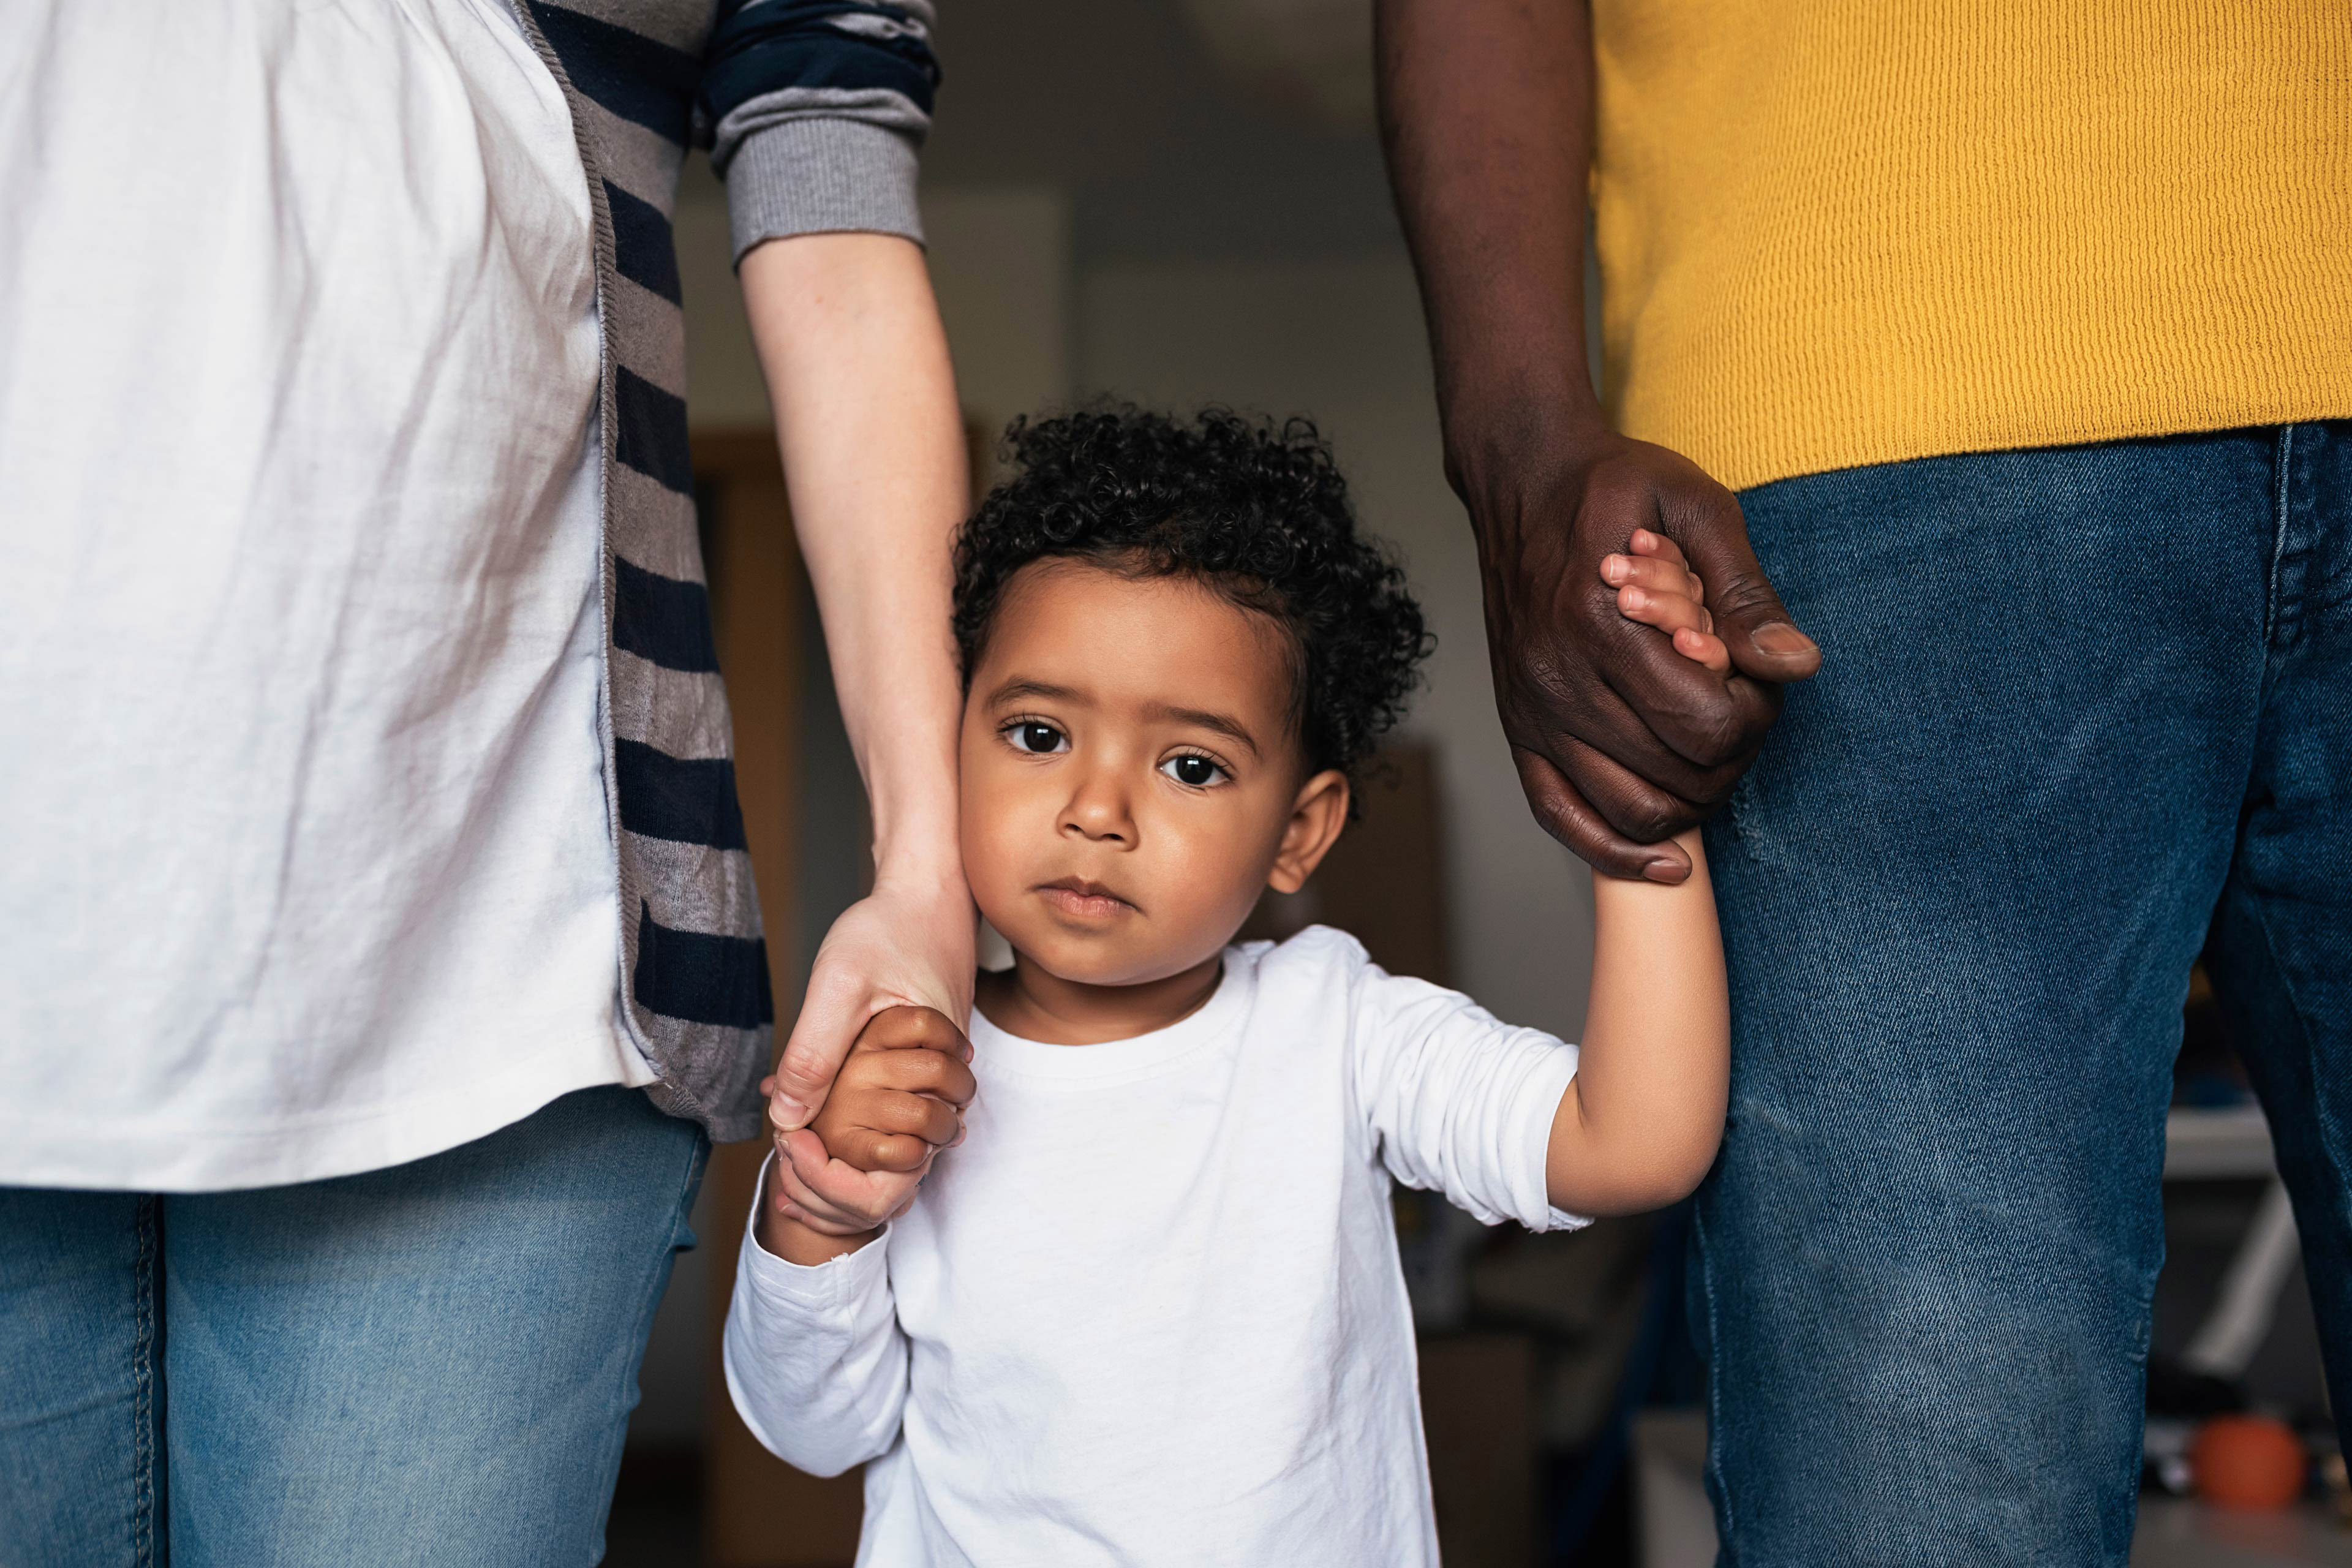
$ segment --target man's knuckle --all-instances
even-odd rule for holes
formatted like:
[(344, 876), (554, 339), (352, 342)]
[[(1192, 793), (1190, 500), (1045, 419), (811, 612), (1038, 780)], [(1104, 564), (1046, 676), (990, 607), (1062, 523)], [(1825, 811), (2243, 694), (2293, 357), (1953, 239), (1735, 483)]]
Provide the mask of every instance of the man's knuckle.
[(1708, 768), (1719, 766), (1738, 756), (1748, 744), (1748, 739), (1743, 717), (1735, 710), (1707, 712), (1700, 717), (1692, 738), (1692, 761)]
[(1653, 843), (1668, 837), (1681, 827), (1684, 814), (1678, 805), (1656, 799), (1644, 799), (1622, 811), (1622, 825), (1629, 836), (1641, 842)]
[(1784, 614), (1777, 595), (1769, 583), (1759, 577), (1742, 574), (1723, 584), (1714, 596), (1713, 605), (1725, 619), (1737, 622), (1767, 616), (1777, 617)]

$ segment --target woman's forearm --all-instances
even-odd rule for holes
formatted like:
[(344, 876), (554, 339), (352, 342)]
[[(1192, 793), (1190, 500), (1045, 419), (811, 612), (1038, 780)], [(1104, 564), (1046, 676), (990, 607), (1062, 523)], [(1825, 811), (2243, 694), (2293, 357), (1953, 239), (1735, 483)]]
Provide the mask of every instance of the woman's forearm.
[(899, 237), (860, 233), (804, 236), (764, 243), (744, 256), (740, 279), (773, 406), (793, 518), (822, 616), (838, 700), (872, 805), (877, 879), (961, 885), (956, 822), (956, 736), (961, 704), (950, 625), (951, 541), (968, 508), (968, 459), (946, 342), (920, 248)]

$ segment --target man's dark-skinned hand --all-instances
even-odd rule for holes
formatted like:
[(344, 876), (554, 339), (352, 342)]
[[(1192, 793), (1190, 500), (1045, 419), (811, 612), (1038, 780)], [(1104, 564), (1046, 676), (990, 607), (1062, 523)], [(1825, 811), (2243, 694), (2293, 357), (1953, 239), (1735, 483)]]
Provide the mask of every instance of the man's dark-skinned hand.
[[(1449, 478), (1468, 509), (1478, 542), (1497, 705), (1530, 805), (1544, 827), (1602, 872), (1678, 883), (1690, 866), (1666, 838), (1706, 816), (1752, 760), (1779, 710), (1779, 683), (1811, 676), (1820, 652), (1794, 626), (1751, 552), (1736, 499), (1685, 458), (1609, 429), (1588, 378), (1582, 285), (1592, 85), (1590, 19), (1577, 0), (1378, 0), (1376, 33), (1382, 128), (1390, 171), (1428, 315)], [(1734, 669), (1719, 676), (1676, 656), (1665, 634), (1622, 616), (1602, 562), (1627, 550), (1635, 528), (1651, 529), (1677, 543), (1698, 577)]]
[[(1780, 710), (1780, 682), (1812, 674), (1819, 650), (1796, 629), (1750, 550), (1737, 500), (1694, 465), (1666, 449), (1601, 430), (1565, 451), (1516, 465), (1496, 483), (1461, 486), (1479, 542), (1491, 664), (1502, 724), (1530, 808), (1546, 830), (1603, 872), (1678, 883), (1689, 864), (1665, 839), (1706, 818), (1751, 762)], [(1706, 605), (1735, 668), (1720, 677), (1676, 653), (1667, 637), (1621, 614), (1618, 595), (1643, 569), (1624, 556), (1635, 529), (1649, 529), (1676, 542), (1705, 586)]]

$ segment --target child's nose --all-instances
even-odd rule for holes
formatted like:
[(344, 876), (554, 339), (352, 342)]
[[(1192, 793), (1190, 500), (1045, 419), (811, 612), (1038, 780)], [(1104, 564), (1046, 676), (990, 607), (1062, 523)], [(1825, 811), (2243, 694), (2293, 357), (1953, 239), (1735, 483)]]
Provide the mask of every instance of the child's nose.
[(1087, 839), (1132, 846), (1135, 841), (1135, 829), (1125, 790), (1105, 771), (1091, 772), (1075, 791), (1062, 816), (1061, 831)]

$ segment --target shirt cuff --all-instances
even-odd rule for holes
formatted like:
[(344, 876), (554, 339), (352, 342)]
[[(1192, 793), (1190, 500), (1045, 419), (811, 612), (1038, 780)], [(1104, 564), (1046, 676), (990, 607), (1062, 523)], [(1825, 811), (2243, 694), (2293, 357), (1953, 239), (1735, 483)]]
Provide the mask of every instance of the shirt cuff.
[(817, 116), (782, 121), (753, 132), (736, 149), (725, 170), (734, 259), (766, 239), (824, 232), (874, 232), (898, 235), (921, 244), (923, 237), (916, 192), (919, 158), (914, 142), (901, 132), (850, 119)]
[(1579, 1053), (1573, 1045), (1559, 1045), (1541, 1055), (1521, 1085), (1514, 1122), (1518, 1131), (1515, 1147), (1532, 1152), (1530, 1164), (1521, 1170), (1517, 1220), (1524, 1227), (1536, 1232), (1575, 1230), (1592, 1224), (1592, 1217), (1553, 1207), (1548, 1200), (1549, 1134), (1560, 1104), (1577, 1070)]
[(845, 1309), (870, 1291), (887, 1282), (887, 1225), (856, 1250), (813, 1266), (793, 1263), (765, 1249), (756, 1233), (759, 1207), (767, 1191), (768, 1171), (776, 1158), (772, 1152), (761, 1169), (740, 1251), (740, 1280), (771, 1301), (809, 1312)]

